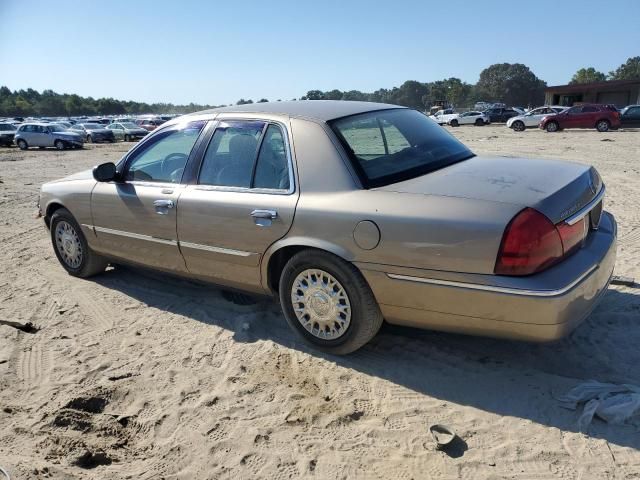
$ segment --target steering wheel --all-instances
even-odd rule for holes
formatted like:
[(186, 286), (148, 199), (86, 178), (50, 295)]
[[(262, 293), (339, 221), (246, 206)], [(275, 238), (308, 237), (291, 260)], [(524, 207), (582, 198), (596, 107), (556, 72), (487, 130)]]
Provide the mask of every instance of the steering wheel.
[(182, 166), (177, 169), (173, 169), (170, 177), (174, 176), (178, 170), (183, 170), (188, 158), (188, 155), (181, 153), (171, 153), (164, 158), (161, 162), (160, 170), (163, 176), (164, 176), (168, 164), (171, 169), (170, 164), (177, 161), (181, 162)]

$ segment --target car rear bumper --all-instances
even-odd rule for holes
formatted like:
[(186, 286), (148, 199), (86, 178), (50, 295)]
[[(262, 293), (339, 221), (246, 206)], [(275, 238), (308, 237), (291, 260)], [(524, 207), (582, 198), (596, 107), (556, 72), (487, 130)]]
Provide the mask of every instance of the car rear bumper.
[(373, 269), (367, 264), (357, 264), (372, 288), (386, 320), (390, 323), (436, 330), (531, 341), (552, 341), (566, 336), (590, 314), (606, 291), (612, 275), (615, 262), (617, 229), (615, 219), (606, 212), (602, 217), (600, 229), (590, 234), (584, 247), (566, 260), (544, 272), (527, 277), (507, 277), (491, 275), (457, 275), (456, 280), (446, 279), (444, 273), (417, 269), (396, 269), (383, 266)]

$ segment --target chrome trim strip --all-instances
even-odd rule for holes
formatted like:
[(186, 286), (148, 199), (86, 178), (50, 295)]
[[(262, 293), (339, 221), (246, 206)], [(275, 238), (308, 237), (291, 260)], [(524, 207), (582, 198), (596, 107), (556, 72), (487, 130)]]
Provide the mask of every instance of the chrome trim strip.
[(251, 256), (254, 253), (250, 252), (242, 251), (212, 246), (192, 243), (190, 242), (182, 242), (182, 241), (178, 244), (182, 247), (190, 248), (195, 249), (224, 254), (245, 257)]
[(599, 193), (585, 206), (577, 212), (563, 221), (569, 225), (573, 225), (583, 218), (601, 201), (604, 196), (605, 192), (605, 188), (604, 183)]
[(544, 297), (551, 297), (561, 295), (569, 291), (582, 281), (599, 267), (595, 264), (592, 267), (575, 280), (568, 285), (559, 289), (553, 290), (531, 290), (476, 284), (418, 277), (387, 273), (386, 275), (390, 278), (398, 280), (452, 287), (491, 292), (525, 296)]
[(164, 239), (151, 236), (122, 231), (106, 228), (102, 227), (94, 226), (95, 231), (124, 237), (131, 238), (159, 243), (167, 245), (177, 246), (178, 242), (175, 240)]

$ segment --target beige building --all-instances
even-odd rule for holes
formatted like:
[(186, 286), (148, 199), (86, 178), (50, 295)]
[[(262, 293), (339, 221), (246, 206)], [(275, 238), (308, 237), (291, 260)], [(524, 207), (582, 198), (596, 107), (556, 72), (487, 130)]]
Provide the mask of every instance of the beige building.
[(622, 107), (632, 104), (640, 104), (640, 79), (630, 80), (610, 81), (585, 84), (575, 84), (555, 86), (550, 86), (545, 89), (545, 105), (559, 105), (570, 106), (581, 103), (596, 103), (613, 104), (618, 107)]

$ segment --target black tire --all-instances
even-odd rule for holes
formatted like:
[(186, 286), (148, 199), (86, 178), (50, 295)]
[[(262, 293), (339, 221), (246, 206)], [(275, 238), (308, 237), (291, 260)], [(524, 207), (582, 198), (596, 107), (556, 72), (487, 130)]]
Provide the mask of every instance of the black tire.
[(478, 118), (475, 122), (475, 126), (484, 126), (484, 121), (482, 119)]
[(126, 142), (130, 142), (131, 140), (130, 136), (128, 135), (124, 135), (124, 141)]
[[(107, 268), (109, 262), (103, 257), (90, 250), (85, 237), (79, 225), (71, 213), (66, 208), (60, 208), (54, 212), (50, 220), (50, 232), (53, 249), (60, 263), (69, 274), (76, 277), (85, 278), (101, 273)], [(73, 266), (65, 259), (60, 251), (56, 241), (56, 231), (59, 224), (64, 221), (72, 227), (76, 234), (81, 247), (81, 259), (78, 266)]]
[(22, 150), (27, 150), (29, 147), (27, 143), (24, 139), (19, 139), (17, 142), (17, 146)]
[(552, 133), (556, 132), (560, 130), (559, 127), (558, 123), (554, 121), (551, 121), (546, 124), (545, 128), (547, 132)]
[(514, 131), (520, 132), (524, 131), (526, 127), (525, 126), (523, 122), (518, 120), (518, 121), (513, 122), (512, 127)]
[(61, 140), (56, 140), (54, 143), (54, 147), (58, 150), (63, 150), (65, 149), (65, 145), (63, 141)]
[(602, 132), (606, 132), (610, 130), (610, 122), (607, 120), (599, 120), (596, 125), (596, 127), (597, 131)]
[(459, 122), (455, 119), (454, 119), (450, 121), (450, 125), (453, 127), (457, 127), (459, 126)]
[(92, 143), (92, 138), (90, 134), (86, 136), (86, 142), (88, 143)]
[[(382, 314), (371, 290), (365, 279), (356, 267), (332, 254), (317, 250), (303, 250), (290, 258), (282, 271), (279, 283), (279, 293), (281, 305), (288, 324), (297, 334), (314, 347), (324, 352), (337, 355), (343, 355), (353, 352), (368, 343), (376, 334), (382, 325), (383, 319)], [(342, 286), (348, 298), (350, 305), (351, 317), (350, 322), (344, 333), (336, 339), (329, 340), (319, 338), (306, 330), (295, 314), (291, 296), (293, 285), (298, 275), (308, 269), (319, 269), (333, 276)]]

